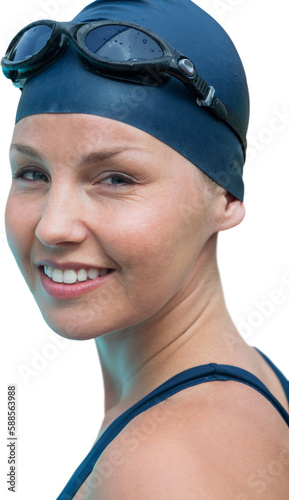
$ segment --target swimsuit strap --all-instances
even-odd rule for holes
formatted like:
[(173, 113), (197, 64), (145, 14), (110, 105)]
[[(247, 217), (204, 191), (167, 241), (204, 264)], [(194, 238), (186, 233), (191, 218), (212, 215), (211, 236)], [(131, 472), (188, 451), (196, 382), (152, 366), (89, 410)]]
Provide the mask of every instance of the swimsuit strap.
[[(162, 384), (127, 410), (111, 423), (107, 429), (105, 430), (86, 457), (76, 470), (60, 495), (56, 500), (71, 500), (85, 480), (92, 471), (99, 457), (105, 449), (130, 421), (143, 412), (153, 407), (175, 394), (187, 388), (207, 382), (216, 381), (236, 381), (247, 385), (253, 388), (263, 395), (276, 409), (289, 427), (289, 415), (285, 409), (261, 381), (253, 374), (241, 368), (229, 365), (211, 363), (188, 369), (174, 376)], [(289, 384), (284, 376), (262, 352), (258, 350), (265, 359), (277, 374), (288, 396), (289, 388)]]
[(289, 382), (284, 375), (274, 363), (262, 352), (257, 348), (255, 346), (255, 348), (262, 356), (269, 365), (273, 370), (276, 374), (280, 381), (286, 395), (289, 404)]

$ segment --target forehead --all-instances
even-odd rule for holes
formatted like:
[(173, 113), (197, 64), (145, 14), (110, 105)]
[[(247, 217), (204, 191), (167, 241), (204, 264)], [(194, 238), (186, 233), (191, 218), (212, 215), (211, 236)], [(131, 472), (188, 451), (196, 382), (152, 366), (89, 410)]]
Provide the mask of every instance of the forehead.
[[(130, 125), (114, 120), (94, 115), (78, 114), (64, 114), (46, 113), (28, 116), (20, 120), (15, 126), (12, 140), (12, 144), (26, 146), (37, 151), (40, 157), (46, 159), (50, 162), (63, 163), (79, 163), (83, 157), (93, 154), (105, 155), (117, 151), (127, 150), (131, 158), (151, 164), (157, 169), (167, 175), (174, 177), (181, 175), (186, 170), (189, 177), (195, 179), (197, 168), (183, 156), (172, 148), (153, 136)], [(12, 155), (14, 150), (12, 147)]]
[(75, 139), (77, 142), (78, 150), (106, 146), (122, 146), (134, 144), (154, 150), (170, 150), (171, 148), (149, 134), (134, 127), (118, 121), (94, 115), (78, 114), (56, 114), (52, 113), (27, 116), (19, 121), (15, 126), (12, 143), (20, 141), (30, 143), (40, 143), (42, 147), (49, 146), (66, 145), (67, 147), (76, 146)]

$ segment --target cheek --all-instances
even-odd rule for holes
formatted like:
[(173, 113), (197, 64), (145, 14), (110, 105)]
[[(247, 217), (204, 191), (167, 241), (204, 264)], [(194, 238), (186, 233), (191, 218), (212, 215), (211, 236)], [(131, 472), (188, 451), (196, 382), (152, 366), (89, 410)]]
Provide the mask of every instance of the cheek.
[(172, 295), (187, 277), (192, 268), (201, 248), (204, 243), (204, 237), (199, 214), (188, 215), (188, 211), (184, 214), (176, 205), (166, 208), (163, 204), (152, 207), (148, 205), (145, 209), (132, 211), (128, 214), (119, 214), (114, 231), (115, 239), (111, 239), (109, 235), (106, 239), (109, 244), (107, 251), (112, 258), (116, 261), (121, 268), (126, 285), (126, 289), (130, 295), (141, 296), (140, 292), (148, 295), (142, 295), (142, 300), (147, 299), (153, 303), (160, 294)]
[(29, 251), (32, 243), (35, 227), (33, 220), (33, 213), (27, 205), (21, 201), (18, 197), (10, 193), (6, 204), (5, 217), (5, 224), (8, 243), (13, 254), (22, 272), (24, 272), (27, 257), (29, 260)]

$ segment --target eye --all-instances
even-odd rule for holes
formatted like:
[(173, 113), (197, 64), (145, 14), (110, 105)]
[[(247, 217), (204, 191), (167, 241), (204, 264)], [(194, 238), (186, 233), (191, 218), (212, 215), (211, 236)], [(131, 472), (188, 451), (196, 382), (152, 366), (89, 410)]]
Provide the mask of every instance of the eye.
[(46, 174), (39, 170), (29, 169), (23, 169), (13, 175), (13, 179), (20, 179), (27, 182), (49, 182), (49, 180)]
[(117, 174), (112, 174), (108, 176), (100, 181), (100, 184), (104, 184), (108, 185), (119, 186), (124, 185), (122, 186), (135, 184), (135, 183), (132, 179), (127, 177), (123, 175)]

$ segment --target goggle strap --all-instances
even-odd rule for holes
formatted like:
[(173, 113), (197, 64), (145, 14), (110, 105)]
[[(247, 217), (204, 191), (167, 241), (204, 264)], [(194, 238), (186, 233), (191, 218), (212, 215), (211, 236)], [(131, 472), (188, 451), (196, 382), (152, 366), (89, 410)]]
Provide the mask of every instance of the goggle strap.
[(198, 76), (193, 79), (194, 88), (197, 95), (200, 100), (206, 100), (209, 94), (211, 86), (210, 88), (208, 84), (199, 74)]
[(235, 133), (240, 141), (242, 146), (244, 157), (246, 159), (246, 151), (247, 145), (246, 136), (246, 132), (243, 125), (241, 121), (236, 114), (219, 99), (215, 98), (211, 104), (210, 108), (217, 117), (227, 123), (230, 127)]
[(215, 96), (215, 91), (214, 87), (210, 86), (209, 91), (205, 99), (197, 99), (196, 101), (199, 106), (209, 108), (217, 118), (227, 123), (230, 127), (235, 133), (238, 137), (242, 145), (243, 152), (245, 157), (245, 153), (247, 144), (246, 137), (246, 133), (244, 128), (241, 122), (235, 113), (223, 103), (220, 99)]
[(203, 106), (210, 107), (213, 101), (215, 95), (215, 91), (214, 87), (210, 86), (209, 89), (209, 91), (206, 98), (204, 99), (197, 99), (197, 103), (199, 106)]

